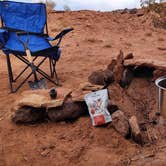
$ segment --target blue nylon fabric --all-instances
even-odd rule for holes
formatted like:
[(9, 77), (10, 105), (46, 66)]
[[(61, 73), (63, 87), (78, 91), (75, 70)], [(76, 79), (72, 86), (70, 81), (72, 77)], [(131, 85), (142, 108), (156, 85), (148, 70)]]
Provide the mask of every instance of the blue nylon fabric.
[[(27, 39), (29, 39), (28, 45), (29, 49), (33, 52), (41, 50), (48, 48), (52, 47), (51, 46), (49, 42), (44, 38), (40, 36), (34, 35), (20, 35), (19, 37), (23, 42), (27, 42)], [(5, 48), (15, 51), (21, 51), (21, 52), (25, 51), (25, 49), (23, 45), (18, 39), (18, 37), (17, 37), (15, 32), (9, 32), (9, 37), (7, 42), (6, 43)]]
[(0, 48), (3, 48), (6, 43), (6, 42), (8, 39), (8, 32), (6, 30), (2, 29), (0, 29)]
[[(21, 2), (5, 1), (0, 1), (0, 14), (3, 20), (5, 27), (20, 30), (22, 30), (26, 32), (31, 32), (43, 34), (44, 29), (46, 22), (46, 8), (45, 4), (39, 3), (25, 3)], [(26, 42), (28, 37), (28, 40), (29, 38), (28, 47), (32, 53), (33, 52), (34, 52), (50, 48), (51, 49), (52, 47), (48, 40), (44, 37), (38, 35), (34, 35), (30, 34), (28, 35), (21, 35), (20, 38), (22, 41)], [(3, 42), (3, 51), (7, 54), (13, 51), (19, 52), (20, 51), (21, 56), (23, 51), (25, 53), (25, 49), (23, 45), (18, 39), (15, 32), (8, 32), (8, 40), (4, 42), (6, 42), (6, 44)], [(54, 49), (52, 52), (47, 55), (47, 52), (45, 51), (43, 56), (51, 56), (53, 59), (58, 60), (60, 56), (60, 51), (55, 53)], [(2, 32), (0, 32), (0, 37), (4, 37)], [(1, 44), (2, 42), (0, 42), (0, 46)]]
[(2, 9), (2, 2), (0, 2), (0, 15), (1, 17)]
[(46, 8), (45, 4), (39, 3), (26, 3), (20, 2), (6, 1), (2, 1), (1, 4), (1, 15), (4, 23), (6, 27), (10, 28), (17, 29), (30, 32), (39, 33), (43, 33), (45, 24), (46, 22)]

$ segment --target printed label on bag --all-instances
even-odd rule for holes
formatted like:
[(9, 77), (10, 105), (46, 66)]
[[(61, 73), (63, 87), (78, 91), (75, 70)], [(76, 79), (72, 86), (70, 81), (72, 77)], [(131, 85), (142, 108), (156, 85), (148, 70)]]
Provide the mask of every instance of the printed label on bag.
[(86, 96), (85, 94), (85, 99), (86, 103), (88, 106), (89, 113), (92, 121), (93, 126), (97, 126), (105, 124), (111, 121), (112, 121), (111, 115), (110, 114), (107, 109), (108, 103), (108, 94), (107, 89), (102, 89), (104, 90), (101, 90), (87, 94)]

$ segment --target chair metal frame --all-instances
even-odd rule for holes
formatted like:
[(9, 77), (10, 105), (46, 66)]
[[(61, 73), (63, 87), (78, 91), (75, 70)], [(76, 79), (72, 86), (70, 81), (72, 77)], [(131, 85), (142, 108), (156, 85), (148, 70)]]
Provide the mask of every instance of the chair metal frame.
[[(56, 63), (57, 61), (47, 56), (43, 57), (40, 56), (42, 60), (39, 61), (38, 64), (35, 65), (36, 72), (42, 76), (55, 85), (60, 86), (61, 86), (56, 70)], [(30, 72), (28, 76), (25, 77), (21, 83), (16, 86), (14, 86), (14, 84), (24, 73), (30, 66), (30, 64), (25, 55), (21, 56), (20, 55), (12, 54), (22, 62), (26, 64), (26, 65), (19, 73), (14, 79), (12, 65), (10, 57), (10, 54), (6, 54), (6, 58), (8, 73), (9, 84), (11, 93), (14, 93), (18, 91), (26, 82), (33, 74), (33, 72)], [(58, 40), (57, 44), (55, 46), (59, 47), (59, 46), (64, 35), (73, 30), (73, 28), (69, 28), (65, 29), (56, 36), (57, 37), (51, 38), (51, 41), (56, 40)], [(49, 59), (49, 63), (50, 75), (48, 75), (45, 71), (41, 70), (40, 66), (47, 60), (45, 59)], [(49, 37), (48, 33), (47, 14), (47, 7), (45, 11), (46, 16), (46, 20), (45, 27), (46, 34), (43, 34), (44, 36)], [(22, 33), (22, 31), (15, 30), (13, 29), (9, 29), (5, 27), (2, 17), (1, 18), (1, 24), (3, 29), (7, 29), (9, 31), (17, 31)], [(39, 56), (34, 56), (33, 61), (34, 62), (36, 61)], [(23, 32), (23, 34), (26, 34), (28, 32)], [(37, 35), (39, 35), (38, 33)]]
[[(13, 72), (11, 62), (10, 56), (8, 53), (6, 56), (7, 66), (8, 72), (9, 82), (11, 93), (14, 93), (18, 91), (26, 82), (33, 74), (33, 72), (30, 72), (28, 76), (26, 76), (22, 82), (14, 88), (14, 84), (22, 75), (28, 68), (29, 70), (30, 65), (28, 60), (22, 56), (17, 55), (13, 55), (16, 57), (26, 65), (19, 74), (17, 74), (14, 79)], [(47, 57), (43, 57), (41, 61), (36, 65), (35, 64), (36, 72), (38, 73), (49, 81), (53, 83), (55, 85), (60, 86), (59, 80), (56, 72), (55, 65), (52, 59), (50, 58), (49, 57), (50, 71), (50, 77), (47, 73), (40, 69), (40, 66), (49, 58)], [(37, 60), (38, 57), (37, 56), (33, 58), (33, 63), (36, 59)], [(54, 77), (55, 79), (55, 80), (53, 79)]]

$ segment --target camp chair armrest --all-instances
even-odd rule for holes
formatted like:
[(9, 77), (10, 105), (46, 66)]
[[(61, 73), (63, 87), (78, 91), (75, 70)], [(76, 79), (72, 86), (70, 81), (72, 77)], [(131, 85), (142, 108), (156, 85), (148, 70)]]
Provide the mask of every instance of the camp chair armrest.
[(47, 40), (52, 41), (59, 39), (57, 43), (57, 46), (59, 46), (63, 37), (64, 36), (68, 33), (74, 30), (73, 28), (67, 28), (63, 30), (57, 35), (53, 38), (51, 37), (46, 37)]
[(74, 30), (73, 28), (67, 28), (63, 30), (57, 35), (56, 36), (54, 39), (55, 40), (62, 38), (63, 36), (70, 32)]
[(67, 28), (63, 30), (62, 30), (59, 34), (54, 37), (51, 37), (47, 36), (46, 39), (50, 41), (53, 41), (58, 39), (62, 39), (63, 36), (70, 32), (74, 30), (73, 28)]

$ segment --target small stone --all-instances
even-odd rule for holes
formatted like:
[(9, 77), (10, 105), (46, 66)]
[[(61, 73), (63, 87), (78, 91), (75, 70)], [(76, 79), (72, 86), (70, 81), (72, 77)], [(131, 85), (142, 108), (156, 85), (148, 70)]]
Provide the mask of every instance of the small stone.
[(129, 59), (133, 59), (134, 58), (133, 53), (131, 53), (127, 54), (124, 58), (124, 60)]
[(126, 117), (122, 111), (119, 110), (115, 112), (111, 115), (112, 117), (112, 123), (113, 127), (117, 130), (115, 131), (118, 131), (122, 136), (127, 137), (129, 133), (129, 125), (127, 117)]
[(1, 117), (0, 120), (1, 121), (5, 118)]
[(25, 156), (23, 157), (24, 161), (28, 161), (28, 158)]
[(55, 145), (51, 145), (50, 144), (49, 149), (54, 149), (55, 147)]
[(156, 114), (155, 112), (156, 116), (160, 116), (161, 115), (160, 112), (156, 112)]
[(138, 11), (139, 10), (135, 8), (128, 11), (130, 12), (128, 13), (132, 14), (136, 14)]
[(159, 125), (165, 125), (166, 127), (166, 119), (165, 119), (161, 116), (160, 115), (159, 121)]
[(152, 81), (154, 81), (160, 77), (164, 76), (165, 74), (166, 76), (166, 70), (154, 70), (153, 74), (153, 78)]
[(128, 13), (128, 9), (126, 8), (120, 12), (120, 14), (124, 14)]
[(50, 152), (50, 150), (48, 149), (46, 149), (41, 152), (41, 156), (46, 157)]
[(144, 12), (143, 11), (139, 11), (137, 14), (137, 17), (140, 17), (144, 15)]

